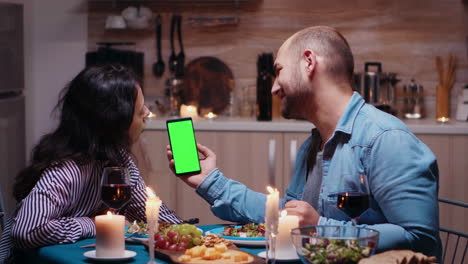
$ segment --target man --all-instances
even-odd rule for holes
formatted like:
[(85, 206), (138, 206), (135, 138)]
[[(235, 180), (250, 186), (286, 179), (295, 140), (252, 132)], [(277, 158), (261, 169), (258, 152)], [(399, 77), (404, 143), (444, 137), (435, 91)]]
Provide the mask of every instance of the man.
[[(340, 182), (349, 183), (363, 175), (368, 183), (370, 195), (370, 208), (360, 216), (358, 224), (380, 231), (380, 237), (377, 252), (392, 249), (409, 249), (440, 258), (440, 239), (438, 233), (438, 170), (436, 160), (431, 151), (398, 119), (366, 104), (360, 95), (352, 91), (354, 61), (349, 45), (343, 36), (333, 28), (320, 26), (307, 28), (294, 34), (279, 49), (275, 63), (276, 79), (271, 92), (282, 99), (282, 114), (285, 118), (306, 119), (317, 127), (299, 150), (295, 171), (282, 203), (288, 212), (299, 216), (300, 225), (351, 225), (350, 217), (337, 208), (336, 194), (339, 190)], [(186, 183), (195, 188), (197, 193), (212, 205), (212, 212), (222, 219), (240, 222), (263, 222), (266, 195), (249, 190), (246, 186), (226, 178), (216, 167), (216, 155), (206, 147), (199, 145), (199, 150), (205, 157), (201, 162), (202, 170), (201, 174), (182, 178)], [(168, 158), (173, 169), (172, 154), (168, 146)], [(245, 201), (257, 201), (252, 204)]]

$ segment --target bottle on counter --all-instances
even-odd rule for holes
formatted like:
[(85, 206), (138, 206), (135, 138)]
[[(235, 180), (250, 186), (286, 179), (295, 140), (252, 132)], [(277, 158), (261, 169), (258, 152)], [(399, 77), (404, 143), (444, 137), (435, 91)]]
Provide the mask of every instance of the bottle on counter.
[(273, 66), (273, 55), (270, 53), (265, 53), (258, 56), (257, 65), (257, 69), (258, 73), (257, 78), (257, 108), (256, 115), (258, 121), (272, 121), (272, 97), (271, 90), (273, 83), (273, 77), (274, 73)]

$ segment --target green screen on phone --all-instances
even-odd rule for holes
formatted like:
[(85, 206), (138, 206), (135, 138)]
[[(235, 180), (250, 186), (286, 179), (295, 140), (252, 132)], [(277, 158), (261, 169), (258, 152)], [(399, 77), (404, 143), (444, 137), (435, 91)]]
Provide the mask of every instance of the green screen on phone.
[(167, 124), (168, 133), (174, 161), (175, 165), (175, 171), (176, 175), (180, 175), (195, 174), (200, 172), (200, 166), (194, 131), (191, 117), (182, 119), (168, 120), (166, 124)]

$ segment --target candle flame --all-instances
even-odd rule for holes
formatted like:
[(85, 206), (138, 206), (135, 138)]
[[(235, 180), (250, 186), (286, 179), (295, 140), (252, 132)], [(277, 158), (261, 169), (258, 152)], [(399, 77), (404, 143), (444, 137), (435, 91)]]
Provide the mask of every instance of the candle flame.
[(275, 191), (274, 190), (271, 186), (267, 186), (267, 189), (270, 194), (271, 194)]
[(281, 217), (285, 217), (287, 215), (287, 211), (286, 210), (282, 210), (281, 213)]
[(107, 214), (107, 216), (109, 216), (113, 215), (111, 211), (108, 211)]
[(447, 122), (451, 119), (447, 117), (441, 117), (436, 119), (438, 120), (436, 121), (441, 122)]
[(150, 187), (146, 187), (146, 192), (147, 190), (148, 197), (155, 197), (155, 193), (154, 192)]
[(205, 117), (209, 119), (212, 119), (218, 116), (212, 112), (209, 112), (208, 115), (207, 113)]

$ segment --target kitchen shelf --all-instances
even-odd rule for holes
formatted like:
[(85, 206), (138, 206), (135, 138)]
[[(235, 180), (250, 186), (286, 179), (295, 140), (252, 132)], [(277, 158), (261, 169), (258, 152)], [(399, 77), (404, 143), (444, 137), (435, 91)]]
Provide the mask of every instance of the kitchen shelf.
[(150, 7), (163, 7), (167, 6), (180, 7), (203, 6), (214, 6), (225, 7), (238, 8), (245, 4), (249, 4), (261, 1), (262, 0), (88, 0), (88, 3), (94, 7), (99, 6), (103, 7), (110, 6), (115, 8), (122, 7), (126, 7), (132, 5), (144, 5)]

